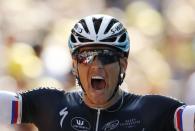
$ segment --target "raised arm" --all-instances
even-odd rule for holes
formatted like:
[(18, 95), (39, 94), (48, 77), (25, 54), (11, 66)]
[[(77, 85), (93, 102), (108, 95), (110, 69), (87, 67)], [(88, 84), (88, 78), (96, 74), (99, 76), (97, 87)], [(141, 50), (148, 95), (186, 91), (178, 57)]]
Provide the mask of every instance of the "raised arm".
[(19, 124), (21, 123), (22, 109), (22, 99), (21, 95), (16, 93), (5, 91), (0, 91), (0, 123), (5, 124)]

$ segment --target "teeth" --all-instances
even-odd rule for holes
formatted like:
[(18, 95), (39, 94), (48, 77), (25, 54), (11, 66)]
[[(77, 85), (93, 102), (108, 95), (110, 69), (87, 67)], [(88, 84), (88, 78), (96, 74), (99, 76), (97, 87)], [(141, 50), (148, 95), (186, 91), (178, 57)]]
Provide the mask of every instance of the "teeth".
[(92, 79), (105, 79), (103, 77), (99, 76), (92, 76)]

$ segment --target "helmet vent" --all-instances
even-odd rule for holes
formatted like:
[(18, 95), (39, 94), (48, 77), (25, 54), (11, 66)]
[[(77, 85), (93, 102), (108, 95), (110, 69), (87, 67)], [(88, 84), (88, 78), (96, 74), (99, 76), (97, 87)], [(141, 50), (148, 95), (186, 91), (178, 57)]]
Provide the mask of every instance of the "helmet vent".
[(99, 41), (104, 42), (115, 42), (117, 38), (118, 37), (109, 37), (109, 38), (101, 40)]
[(83, 37), (78, 37), (78, 39), (81, 43), (88, 42), (93, 42), (93, 40), (87, 39)]
[(71, 41), (74, 43), (76, 43), (76, 39), (75, 39), (74, 35), (71, 34)]
[(89, 32), (89, 31), (86, 23), (84, 19), (82, 19), (78, 22), (81, 23), (84, 29), (88, 34)]
[(112, 19), (108, 25), (104, 33), (104, 34), (108, 33), (108, 32), (114, 24), (118, 22), (116, 19)]
[(125, 33), (119, 38), (119, 42), (124, 42), (126, 39), (126, 33)]
[(100, 26), (102, 22), (103, 18), (102, 17), (98, 19), (94, 18), (93, 19), (94, 28), (96, 33), (97, 35), (100, 28)]

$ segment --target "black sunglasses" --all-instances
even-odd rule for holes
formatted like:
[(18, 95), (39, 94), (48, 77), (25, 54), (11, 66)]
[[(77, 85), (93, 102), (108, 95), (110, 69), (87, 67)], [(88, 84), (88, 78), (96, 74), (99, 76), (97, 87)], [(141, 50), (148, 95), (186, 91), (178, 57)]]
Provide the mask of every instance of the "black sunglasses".
[(100, 60), (103, 65), (111, 64), (116, 62), (120, 60), (118, 59), (124, 56), (120, 53), (105, 49), (106, 50), (102, 50), (102, 49), (100, 50), (86, 50), (75, 54), (74, 57), (79, 63), (88, 64), (92, 64), (92, 62), (94, 61), (95, 57), (99, 58), (97, 59)]

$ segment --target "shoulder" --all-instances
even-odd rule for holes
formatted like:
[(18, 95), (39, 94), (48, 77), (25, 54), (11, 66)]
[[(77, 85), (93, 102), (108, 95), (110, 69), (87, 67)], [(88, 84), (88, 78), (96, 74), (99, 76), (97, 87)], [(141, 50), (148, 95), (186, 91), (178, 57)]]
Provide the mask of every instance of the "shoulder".
[(155, 109), (163, 107), (161, 108), (176, 108), (180, 106), (184, 105), (184, 103), (174, 98), (166, 96), (158, 95), (138, 95), (127, 93), (125, 93), (125, 101), (127, 102), (124, 102), (129, 104), (127, 105), (130, 105), (136, 108), (151, 108)]
[(160, 110), (164, 112), (165, 111), (174, 111), (179, 107), (183, 105), (184, 105), (184, 103), (174, 98), (166, 96), (158, 95), (144, 95), (146, 96), (142, 96), (140, 99), (140, 103), (141, 107), (147, 108), (151, 110)]
[(34, 89), (21, 92), (18, 94), (22, 94), (20, 95), (24, 98), (28, 97), (26, 98), (37, 98), (37, 99), (41, 97), (42, 98), (52, 98), (50, 99), (60, 98), (58, 97), (62, 98), (66, 97), (67, 98), (71, 98), (80, 96), (80, 92), (78, 91), (71, 92), (67, 92), (62, 89), (59, 89), (51, 87), (39, 87), (41, 88), (36, 88)]
[(145, 95), (141, 97), (141, 100), (145, 101), (143, 102), (156, 103), (160, 103), (158, 102), (163, 103), (182, 103), (180, 104), (184, 103), (175, 98), (167, 96), (159, 95)]
[(57, 89), (57, 88), (43, 87), (38, 87), (40, 88), (35, 88), (31, 90), (28, 90), (20, 92), (20, 93), (22, 96), (29, 95), (43, 95), (44, 93), (44, 95), (59, 94), (63, 94), (66, 92), (63, 90)]

